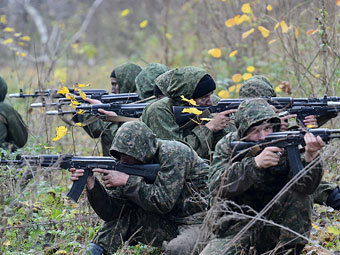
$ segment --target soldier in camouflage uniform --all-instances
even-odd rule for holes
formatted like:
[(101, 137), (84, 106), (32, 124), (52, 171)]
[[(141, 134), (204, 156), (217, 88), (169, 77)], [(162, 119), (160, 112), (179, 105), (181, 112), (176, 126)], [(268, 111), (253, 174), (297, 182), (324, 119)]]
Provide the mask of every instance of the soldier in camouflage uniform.
[[(205, 211), (207, 207), (207, 181), (209, 166), (188, 146), (180, 142), (157, 139), (150, 129), (143, 122), (126, 122), (118, 130), (111, 147), (111, 154), (125, 164), (147, 164), (151, 163), (160, 164), (160, 169), (154, 184), (146, 184), (143, 178), (119, 172), (100, 169), (96, 169), (92, 171), (104, 174), (103, 179), (105, 187), (93, 176), (87, 178), (87, 193), (90, 204), (96, 212), (105, 222), (102, 228), (97, 234), (90, 246), (92, 254), (110, 254), (115, 252), (123, 242), (131, 238), (133, 242), (138, 241), (156, 246), (161, 246), (163, 241), (173, 239), (185, 226), (195, 223), (195, 219), (189, 216), (197, 212)], [(83, 174), (83, 170), (70, 169), (72, 176), (71, 180), (75, 181)]]
[(230, 120), (228, 115), (235, 110), (231, 110), (219, 113), (210, 121), (204, 125), (191, 125), (188, 127), (179, 127), (174, 118), (172, 107), (175, 106), (188, 105), (188, 103), (182, 100), (181, 95), (188, 99), (194, 99), (198, 105), (203, 106), (212, 105), (211, 94), (215, 90), (216, 86), (210, 75), (204, 70), (196, 67), (190, 66), (172, 70), (164, 74), (169, 77), (162, 77), (170, 82), (167, 91), (168, 96), (161, 99), (151, 104), (148, 108), (143, 111), (142, 119), (159, 138), (170, 139), (180, 139), (190, 144), (200, 157), (209, 159), (216, 143), (225, 134), (223, 129), (226, 128)]
[[(215, 203), (211, 210), (217, 209), (223, 203), (224, 212), (212, 213), (210, 221), (213, 227), (214, 237), (202, 251), (200, 255), (231, 254), (261, 254), (276, 248), (280, 251), (290, 250), (291, 254), (298, 254), (304, 247), (306, 240), (272, 224), (266, 224), (262, 221), (257, 221), (240, 239), (233, 243), (229, 249), (225, 250), (226, 244), (250, 221), (249, 216), (254, 217), (257, 212), (261, 211), (286, 184), (292, 177), (292, 173), (287, 163), (287, 157), (281, 156), (284, 149), (276, 147), (267, 147), (258, 154), (253, 156), (247, 156), (236, 162), (231, 162), (232, 148), (228, 145), (233, 141), (259, 141), (272, 132), (280, 130), (280, 119), (268, 103), (262, 99), (250, 99), (241, 103), (235, 115), (235, 121), (238, 131), (229, 134), (218, 142), (214, 155), (209, 180), (211, 196), (215, 198)], [(286, 227), (304, 236), (308, 237), (311, 226), (312, 198), (311, 194), (315, 191), (322, 177), (322, 166), (317, 162), (301, 179), (285, 192), (264, 216), (265, 220), (269, 220)], [(306, 133), (305, 138), (306, 146), (303, 162), (305, 166), (314, 159), (324, 144), (320, 137), (315, 137), (310, 133)]]
[(24, 146), (26, 144), (28, 136), (28, 132), (26, 124), (23, 121), (19, 113), (12, 107), (4, 102), (7, 92), (7, 85), (4, 79), (0, 75), (0, 147), (7, 150), (13, 151)]
[[(110, 75), (112, 87), (112, 92), (117, 93), (132, 93), (136, 91), (135, 77), (143, 70), (138, 65), (131, 63), (126, 63), (115, 68)], [(83, 127), (90, 137), (95, 138), (100, 138), (102, 149), (103, 156), (110, 156), (109, 148), (116, 133), (121, 124), (117, 123), (105, 122), (99, 119), (94, 121), (94, 122)], [(77, 122), (83, 122), (94, 117), (87, 114), (83, 116), (77, 114), (72, 121)], [(100, 103), (95, 100), (87, 99), (91, 103)]]
[[(240, 89), (239, 94), (239, 98), (264, 97), (277, 97), (272, 85), (267, 78), (263, 76), (257, 75), (246, 81)], [(314, 194), (314, 202), (322, 205), (325, 204), (337, 210), (340, 210), (340, 190), (337, 184), (324, 181), (321, 182)], [(317, 128), (319, 124), (331, 119), (329, 118), (333, 116), (327, 116), (320, 118), (316, 118), (316, 121), (314, 116), (307, 116), (304, 121), (305, 126), (312, 124)], [(284, 131), (288, 129), (288, 123), (287, 121), (289, 117), (295, 117), (295, 115), (292, 115), (281, 118), (281, 131)]]

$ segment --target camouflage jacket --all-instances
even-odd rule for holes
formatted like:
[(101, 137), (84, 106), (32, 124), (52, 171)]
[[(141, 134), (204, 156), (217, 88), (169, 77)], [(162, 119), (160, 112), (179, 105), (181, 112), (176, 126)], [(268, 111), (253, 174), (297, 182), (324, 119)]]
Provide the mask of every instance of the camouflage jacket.
[(222, 131), (214, 133), (204, 125), (192, 125), (186, 128), (182, 128), (176, 123), (172, 108), (174, 106), (186, 105), (188, 104), (181, 99), (182, 94), (186, 98), (190, 100), (196, 86), (202, 77), (207, 74), (205, 70), (194, 67), (185, 67), (178, 69), (174, 69), (164, 74), (169, 75), (169, 86), (167, 90), (168, 97), (163, 98), (158, 101), (153, 103), (145, 109), (142, 115), (142, 120), (159, 138), (168, 139), (179, 139), (184, 141), (191, 145), (191, 146), (198, 154), (201, 158), (209, 159), (212, 152), (217, 141), (225, 135)]
[(3, 102), (7, 93), (7, 85), (1, 76), (0, 78), (0, 147), (5, 149), (14, 150), (22, 147), (26, 144), (28, 136), (28, 130), (26, 125), (22, 119), (19, 113), (11, 106)]
[(119, 129), (111, 147), (111, 154), (119, 159), (119, 152), (132, 156), (145, 164), (152, 163), (160, 164), (160, 170), (154, 183), (152, 184), (146, 184), (142, 177), (130, 176), (125, 186), (116, 188), (106, 191), (101, 184), (97, 181), (95, 187), (91, 191), (87, 191), (90, 203), (99, 216), (106, 221), (119, 217), (120, 212), (122, 208), (134, 210), (132, 209), (137, 206), (144, 210), (165, 215), (171, 219), (175, 220), (186, 217), (200, 211), (204, 211), (207, 207), (207, 179), (209, 167), (190, 147), (180, 142), (174, 141), (169, 141), (157, 139), (150, 129), (143, 122), (127, 122)]

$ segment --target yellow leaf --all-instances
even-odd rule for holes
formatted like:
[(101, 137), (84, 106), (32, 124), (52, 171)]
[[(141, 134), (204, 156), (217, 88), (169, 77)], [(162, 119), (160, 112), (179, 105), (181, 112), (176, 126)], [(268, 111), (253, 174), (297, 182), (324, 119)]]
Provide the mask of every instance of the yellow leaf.
[(315, 77), (318, 78), (322, 76), (320, 74), (316, 74)]
[(241, 17), (241, 15), (240, 14), (236, 15), (233, 19), (235, 24), (234, 25), (236, 24), (240, 24), (243, 23), (239, 21)]
[(236, 83), (240, 82), (242, 79), (242, 75), (238, 73), (236, 75), (235, 73), (232, 77), (232, 80)]
[(242, 36), (243, 40), (244, 39), (254, 32), (256, 30), (253, 28), (249, 30), (248, 31), (243, 33)]
[(340, 6), (340, 0), (336, 0), (336, 5)]
[(44, 149), (54, 149), (55, 147), (44, 146)]
[(21, 33), (14, 33), (14, 35), (13, 33), (14, 37), (20, 37), (21, 35)]
[(229, 92), (231, 92), (235, 91), (236, 87), (236, 85), (232, 85), (234, 86), (230, 86), (228, 89)]
[(270, 31), (264, 27), (262, 26), (258, 26), (258, 28), (260, 31), (263, 37), (266, 38), (270, 35)]
[(14, 28), (8, 27), (7, 27), (2, 30), (5, 32), (14, 32), (15, 31)]
[(225, 99), (229, 98), (229, 92), (225, 90), (222, 90), (218, 92), (218, 96), (223, 99)]
[(53, 139), (52, 137), (52, 141), (57, 141), (61, 139), (61, 138), (67, 134), (67, 128), (64, 126), (58, 126), (60, 127), (56, 127), (56, 135)]
[(241, 85), (240, 83), (236, 85), (236, 92), (238, 93), (242, 85), (242, 83)]
[(66, 254), (68, 253), (64, 250), (59, 250), (54, 254)]
[(57, 93), (60, 94), (64, 95), (71, 92), (69, 90), (67, 87), (63, 86), (62, 88), (58, 89)]
[(319, 231), (317, 230), (320, 230), (320, 227), (316, 225), (313, 223), (312, 222), (312, 226), (315, 230)]
[(77, 85), (79, 88), (86, 87), (90, 86), (92, 84), (89, 83), (87, 84), (77, 84)]
[[(73, 94), (68, 94), (70, 93), (66, 94), (66, 99), (71, 100), (76, 100)], [(67, 87), (66, 89), (68, 89)]]
[(86, 100), (87, 98), (86, 94), (82, 91), (79, 89), (79, 94), (83, 100)]
[(318, 30), (316, 29), (312, 29), (307, 31), (306, 32), (307, 35), (311, 35), (315, 34)]
[(277, 41), (275, 40), (277, 39), (274, 39), (270, 41), (269, 40), (268, 45), (269, 45)]
[(12, 243), (8, 240), (2, 244), (5, 246), (8, 246)]
[(213, 119), (211, 118), (200, 118), (200, 120), (205, 121), (211, 121)]
[(75, 109), (77, 108), (75, 107), (81, 104), (81, 103), (76, 100), (71, 99), (71, 105), (70, 106), (74, 108)]
[(27, 54), (23, 52), (19, 54), (21, 55), (19, 56), (23, 57), (27, 56)]
[(238, 51), (236, 50), (232, 51), (229, 55), (229, 57), (232, 57), (236, 55)]
[(8, 24), (7, 23), (6, 15), (1, 15), (0, 18), (0, 23), (4, 24)]
[(9, 44), (13, 42), (13, 38), (9, 38), (5, 40), (4, 39), (2, 43), (5, 45)]
[(275, 91), (278, 93), (280, 93), (282, 90), (280, 86), (276, 86), (278, 87), (275, 87)]
[(23, 46), (23, 47), (28, 45), (23, 42), (18, 42), (18, 45)]
[(84, 114), (85, 112), (85, 110), (81, 110), (77, 111), (77, 114)]
[(130, 12), (130, 10), (129, 9), (125, 9), (121, 11), (120, 15), (123, 17), (127, 16)]
[(66, 82), (67, 74), (67, 69), (65, 68), (59, 68), (55, 70), (54, 75), (54, 79), (60, 81), (61, 83), (65, 83)]
[(171, 39), (172, 37), (173, 36), (169, 33), (166, 33), (165, 36), (167, 39)]
[(289, 28), (284, 20), (283, 19), (280, 23), (281, 29), (282, 29), (282, 33), (287, 33), (289, 29)]
[(239, 16), (241, 17), (237, 18), (235, 16), (235, 22), (238, 26), (239, 25), (246, 21), (250, 21), (250, 17), (248, 15), (244, 14), (242, 16), (238, 15), (237, 17)]
[(182, 111), (182, 113), (188, 113), (198, 115), (202, 114), (203, 112), (196, 108), (184, 108)]
[(243, 13), (252, 13), (252, 11), (249, 3), (246, 3), (242, 5), (241, 10)]
[(298, 38), (299, 34), (299, 31), (297, 27), (295, 25), (294, 27), (294, 33), (296, 38)]
[(279, 27), (280, 23), (278, 22), (274, 27), (274, 31)]
[(85, 126), (81, 123), (79, 122), (74, 124), (77, 126), (81, 127)]
[(245, 81), (251, 78), (252, 76), (252, 74), (250, 73), (244, 73), (242, 76), (243, 80), (245, 80)]
[(28, 36), (24, 36), (20, 38), (21, 40), (25, 41), (29, 41), (32, 39)]
[(145, 28), (148, 24), (148, 20), (145, 20), (143, 21), (139, 24), (140, 28)]
[(227, 19), (229, 20), (225, 21), (225, 26), (229, 28), (235, 25), (236, 24), (235, 19), (236, 18), (230, 18), (232, 19)]
[(191, 100), (185, 98), (182, 94), (181, 97), (182, 101), (188, 102), (189, 104), (195, 106), (199, 106), (195, 103), (197, 102), (193, 99), (189, 99)]
[(255, 71), (255, 67), (253, 66), (249, 66), (246, 68), (247, 72), (251, 73)]
[(339, 229), (335, 226), (331, 226), (327, 227), (327, 229), (328, 233), (335, 234), (333, 235), (338, 236), (340, 232), (339, 233)]
[(266, 9), (268, 10), (266, 11), (271, 11), (272, 10), (272, 6), (270, 5), (271, 4), (267, 5)]
[(221, 57), (222, 53), (220, 49), (218, 48), (212, 48), (214, 49), (210, 49), (208, 52), (208, 54), (209, 54), (213, 57), (217, 58)]

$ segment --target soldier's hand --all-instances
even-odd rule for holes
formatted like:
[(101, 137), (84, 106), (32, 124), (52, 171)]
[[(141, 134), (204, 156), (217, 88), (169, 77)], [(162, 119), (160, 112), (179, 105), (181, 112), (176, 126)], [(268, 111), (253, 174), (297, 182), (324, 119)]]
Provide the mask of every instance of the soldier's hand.
[(129, 177), (129, 175), (118, 171), (112, 170), (108, 170), (97, 168), (93, 169), (93, 171), (94, 172), (95, 172), (103, 174), (102, 179), (103, 182), (106, 188), (122, 186), (125, 186)]
[(306, 143), (305, 150), (305, 160), (307, 163), (312, 161), (318, 154), (318, 152), (321, 148), (325, 146), (325, 144), (320, 136), (315, 137), (312, 133), (306, 133), (304, 137), (305, 143)]
[(292, 118), (296, 118), (298, 116), (295, 114), (291, 114), (280, 118), (281, 122), (281, 126), (280, 131), (287, 131), (289, 127), (289, 123), (288, 120)]
[(278, 165), (278, 163), (282, 154), (284, 150), (281, 148), (271, 146), (273, 147), (266, 147), (259, 155), (254, 158), (257, 168), (269, 168), (269, 167)]
[(98, 112), (105, 114), (107, 116), (119, 116), (113, 111), (107, 111), (103, 109), (98, 109)]
[(87, 98), (86, 101), (90, 103), (91, 105), (102, 104), (102, 102), (98, 100), (94, 99)]
[(215, 115), (213, 119), (206, 124), (206, 127), (210, 129), (213, 132), (221, 130), (227, 127), (230, 121), (230, 119), (229, 114), (234, 113), (238, 110), (235, 109), (233, 110), (227, 110), (219, 113)]
[[(74, 182), (79, 180), (79, 177), (82, 177), (84, 174), (84, 170), (82, 169), (71, 168), (70, 167), (69, 172), (71, 172), (71, 181), (73, 181)], [(94, 186), (95, 182), (95, 180), (94, 176), (88, 176), (87, 179), (87, 186), (90, 191)]]
[(309, 128), (318, 128), (317, 120), (315, 116), (313, 115), (309, 115), (308, 117), (307, 115), (303, 121), (305, 126)]

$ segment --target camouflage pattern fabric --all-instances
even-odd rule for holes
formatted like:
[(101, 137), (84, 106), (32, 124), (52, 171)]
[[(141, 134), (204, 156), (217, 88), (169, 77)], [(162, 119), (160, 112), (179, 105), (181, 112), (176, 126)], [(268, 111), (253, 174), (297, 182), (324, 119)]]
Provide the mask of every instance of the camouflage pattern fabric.
[(138, 75), (135, 80), (136, 87), (137, 91), (137, 93), (141, 99), (144, 99), (153, 96), (154, 92), (155, 79), (160, 75), (167, 71), (168, 71), (168, 69), (165, 65), (157, 63), (151, 63), (146, 66)]
[(266, 97), (276, 97), (277, 95), (271, 83), (263, 76), (255, 76), (244, 82), (239, 91), (239, 97), (242, 98)]
[(181, 100), (181, 95), (190, 100), (196, 86), (202, 77), (208, 73), (202, 69), (190, 66), (172, 70), (162, 75), (166, 75), (170, 76), (162, 78), (169, 81), (169, 86), (167, 90), (168, 97), (163, 98), (153, 103), (143, 111), (142, 120), (159, 138), (168, 139), (179, 139), (188, 143), (197, 152), (199, 156), (209, 160), (216, 143), (224, 135), (223, 131), (213, 133), (204, 125), (196, 125), (181, 129), (178, 125), (175, 120), (172, 109), (173, 106), (187, 105), (187, 102)]
[[(260, 121), (278, 119), (268, 103), (260, 99), (247, 100), (240, 104), (238, 111), (235, 115), (235, 121), (238, 132), (229, 134), (217, 143), (209, 178), (209, 185), (212, 199), (218, 194), (222, 201), (216, 201), (214, 207), (220, 203), (226, 203), (224, 207), (229, 209), (222, 214), (210, 214), (218, 217), (210, 219), (214, 228), (215, 239), (221, 239), (208, 244), (210, 254), (216, 254), (221, 251), (221, 244), (225, 243), (221, 238), (231, 239), (248, 222), (250, 218), (237, 216), (233, 213), (247, 214), (251, 216), (262, 210), (292, 177), (292, 174), (285, 157), (281, 158), (278, 166), (262, 169), (257, 168), (253, 157), (245, 157), (240, 161), (231, 163), (232, 148), (228, 145), (232, 141), (239, 141), (245, 136), (246, 132), (251, 126)], [(265, 215), (267, 220), (272, 220), (289, 228), (308, 237), (311, 225), (312, 194), (319, 184), (322, 176), (322, 166), (318, 164), (286, 192)], [(257, 222), (253, 229), (249, 230), (246, 236), (237, 243), (235, 247), (222, 254), (240, 254), (240, 246), (249, 249), (254, 246), (258, 254), (274, 248), (277, 243), (291, 241), (290, 245), (305, 245), (305, 240), (298, 238), (290, 232), (262, 222)], [(266, 236), (263, 240), (261, 236)]]
[(0, 79), (0, 147), (7, 149), (12, 151), (22, 147), (26, 144), (28, 136), (28, 130), (26, 125), (22, 119), (19, 113), (11, 106), (3, 102), (6, 96), (7, 92), (7, 84), (1, 76)]
[(135, 64), (131, 63), (128, 63), (118, 66), (114, 69), (117, 81), (119, 85), (119, 92), (122, 93), (132, 93), (136, 91), (136, 87), (135, 80), (137, 76), (142, 70), (142, 68)]
[(161, 91), (164, 96), (168, 96), (167, 91), (168, 88), (171, 80), (172, 79), (172, 75), (176, 69), (172, 69), (160, 75), (155, 79), (155, 83)]
[[(142, 177), (130, 176), (125, 186), (107, 190), (97, 181), (93, 190), (87, 192), (90, 203), (93, 208), (101, 218), (110, 223), (106, 223), (94, 239), (95, 243), (103, 245), (105, 250), (111, 252), (117, 249), (117, 245), (126, 240), (138, 229), (142, 227), (143, 236), (162, 239), (169, 240), (177, 235), (177, 227), (181, 225), (197, 223), (193, 221), (192, 215), (198, 212), (205, 211), (208, 205), (206, 200), (208, 195), (207, 182), (209, 167), (190, 147), (180, 142), (157, 139), (150, 129), (143, 122), (125, 122), (117, 132), (112, 144), (111, 154), (119, 159), (119, 152), (132, 156), (144, 163), (159, 163), (161, 168), (155, 181), (152, 185), (145, 183)], [(107, 224), (119, 225), (119, 227), (108, 230)], [(111, 242), (113, 246), (109, 247)]]

